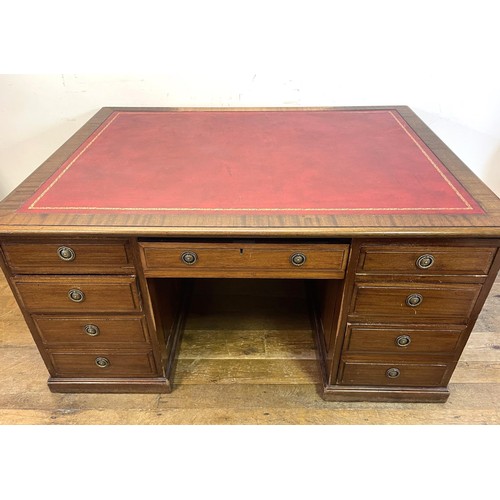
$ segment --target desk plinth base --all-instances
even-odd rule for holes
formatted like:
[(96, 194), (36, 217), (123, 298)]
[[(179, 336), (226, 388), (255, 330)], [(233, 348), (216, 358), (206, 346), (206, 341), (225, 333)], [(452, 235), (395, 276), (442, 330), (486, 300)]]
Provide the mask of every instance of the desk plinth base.
[(321, 395), (324, 400), (334, 402), (380, 402), (443, 403), (448, 399), (450, 393), (447, 388), (395, 388), (373, 387), (332, 386), (328, 385), (323, 387), (323, 392)]
[(169, 379), (158, 377), (160, 378), (140, 378), (128, 379), (124, 378), (108, 379), (85, 379), (85, 380), (74, 378), (49, 378), (48, 385), (51, 392), (58, 393), (171, 393), (172, 389)]

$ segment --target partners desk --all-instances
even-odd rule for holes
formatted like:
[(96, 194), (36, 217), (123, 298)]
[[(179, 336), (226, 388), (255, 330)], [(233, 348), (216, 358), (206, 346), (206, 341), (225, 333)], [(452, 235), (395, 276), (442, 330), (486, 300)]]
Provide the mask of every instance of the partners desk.
[(307, 288), (325, 399), (335, 401), (445, 401), (449, 395), (447, 385), (500, 266), (500, 201), (408, 107), (397, 106), (352, 108), (243, 109), (103, 108), (0, 204), (1, 265), (50, 374), (48, 385), (53, 392), (171, 392), (191, 281), (208, 278), (301, 279)]

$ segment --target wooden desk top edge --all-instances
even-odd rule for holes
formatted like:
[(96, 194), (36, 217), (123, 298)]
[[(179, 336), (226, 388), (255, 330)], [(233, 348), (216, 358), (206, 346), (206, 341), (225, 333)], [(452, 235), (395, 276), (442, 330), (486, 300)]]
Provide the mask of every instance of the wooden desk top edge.
[[(282, 237), (301, 238), (374, 236), (383, 237), (406, 236), (425, 236), (430, 237), (451, 236), (500, 237), (500, 200), (430, 129), (408, 106), (363, 106), (355, 107), (202, 108), (104, 107), (56, 151), (0, 204), (0, 235), (46, 235), (57, 234), (151, 236), (234, 237)], [(211, 215), (207, 216), (189, 215), (172, 216), (168, 215), (62, 214), (20, 214), (14, 212), (99, 126), (112, 112), (119, 111), (291, 111), (353, 110), (396, 110), (446, 167), (479, 203), (485, 211), (486, 215), (419, 215), (321, 215), (304, 217), (299, 215), (278, 216), (258, 215)]]

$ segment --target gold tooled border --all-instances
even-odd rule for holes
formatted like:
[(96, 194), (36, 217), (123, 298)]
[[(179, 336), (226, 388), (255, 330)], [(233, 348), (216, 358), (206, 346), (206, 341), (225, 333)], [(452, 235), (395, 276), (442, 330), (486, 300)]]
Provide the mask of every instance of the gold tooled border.
[(127, 212), (134, 211), (153, 212), (157, 211), (176, 212), (202, 211), (227, 212), (348, 212), (372, 212), (379, 211), (384, 212), (401, 211), (436, 211), (473, 210), (473, 208), (432, 159), (392, 111), (378, 110), (360, 110), (356, 112), (369, 113), (379, 113), (384, 112), (389, 113), (392, 117), (410, 138), (433, 167), (463, 203), (466, 207), (435, 207), (387, 208), (383, 207), (375, 208), (213, 208), (171, 207), (167, 208), (143, 207), (87, 207), (83, 206), (73, 207), (40, 207), (35, 205), (41, 200), (88, 149), (121, 114), (149, 114), (152, 112), (122, 112), (116, 111), (109, 121), (75, 157), (68, 164), (59, 174), (29, 206), (27, 210), (75, 210), (122, 211)]

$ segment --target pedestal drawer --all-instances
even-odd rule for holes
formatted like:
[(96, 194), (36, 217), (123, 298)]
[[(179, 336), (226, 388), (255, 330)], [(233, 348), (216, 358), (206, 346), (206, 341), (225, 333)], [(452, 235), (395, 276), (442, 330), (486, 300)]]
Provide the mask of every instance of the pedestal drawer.
[(344, 351), (349, 353), (358, 352), (363, 353), (376, 352), (406, 354), (453, 354), (464, 330), (465, 329), (449, 327), (443, 328), (415, 328), (391, 326), (353, 325), (348, 325), (347, 330)]
[(382, 274), (397, 274), (460, 275), (487, 275), (496, 253), (496, 247), (487, 248), (469, 247), (443, 247), (428, 245), (417, 246), (411, 245), (387, 245), (367, 245), (362, 247), (357, 270), (358, 273)]
[(445, 377), (448, 369), (448, 365), (439, 363), (432, 364), (390, 363), (376, 363), (349, 361), (345, 361), (342, 368), (341, 377), (338, 383), (346, 385), (379, 386), (440, 386), (445, 384)]
[(66, 377), (86, 377), (90, 378), (125, 377), (145, 377), (157, 375), (153, 356), (151, 351), (130, 353), (101, 350), (94, 350), (90, 352), (77, 351), (73, 352), (50, 351), (50, 357), (52, 362), (57, 376)]
[(46, 316), (34, 315), (33, 319), (43, 342), (48, 345), (61, 345), (80, 344), (89, 347), (110, 343), (118, 345), (142, 344), (143, 345), (148, 343), (147, 329), (142, 316), (135, 317), (105, 316), (72, 317), (56, 316)]
[(350, 317), (357, 322), (378, 322), (394, 323), (405, 322), (415, 323), (424, 322), (445, 322), (451, 324), (466, 324), (481, 290), (481, 285), (475, 284), (427, 284), (405, 283), (398, 284), (372, 283), (356, 283), (350, 309)]
[(61, 239), (52, 243), (40, 242), (4, 242), (2, 246), (6, 259), (15, 274), (81, 274), (92, 273), (97, 274), (132, 273), (134, 268), (129, 258), (126, 243), (122, 241), (79, 241)]
[(18, 291), (26, 308), (31, 312), (69, 312), (73, 313), (90, 312), (129, 312), (140, 310), (140, 300), (135, 278), (131, 276), (117, 276), (111, 277), (91, 276), (54, 277), (32, 276), (17, 276), (14, 281)]

